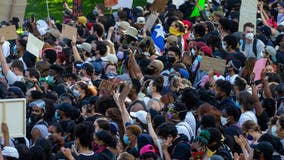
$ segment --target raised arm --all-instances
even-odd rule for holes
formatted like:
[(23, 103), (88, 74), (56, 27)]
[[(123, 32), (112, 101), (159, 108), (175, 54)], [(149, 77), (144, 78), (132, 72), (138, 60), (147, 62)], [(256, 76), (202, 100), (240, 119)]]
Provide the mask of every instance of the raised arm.
[(8, 65), (6, 61), (6, 59), (3, 53), (2, 46), (5, 40), (4, 36), (1, 36), (0, 43), (0, 63), (1, 61), (2, 70), (5, 76), (6, 76), (9, 70), (10, 70)]
[(73, 36), (72, 39), (71, 43), (72, 47), (72, 49), (75, 61), (83, 61), (81, 58), (76, 46), (76, 37)]

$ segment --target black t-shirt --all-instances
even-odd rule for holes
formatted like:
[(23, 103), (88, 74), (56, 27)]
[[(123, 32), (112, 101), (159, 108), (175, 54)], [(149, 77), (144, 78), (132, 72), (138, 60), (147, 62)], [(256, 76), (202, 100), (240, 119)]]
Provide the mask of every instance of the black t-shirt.
[(279, 63), (284, 64), (284, 52), (283, 52), (279, 50), (277, 50), (276, 55), (277, 63)]
[(102, 152), (97, 154), (96, 155), (95, 160), (116, 160), (116, 157), (110, 150), (106, 149)]
[(188, 160), (191, 156), (191, 148), (189, 144), (189, 142), (187, 136), (186, 136), (182, 134), (178, 135), (181, 136), (173, 142), (173, 145), (168, 148), (168, 151), (171, 156), (171, 159), (182, 160)]
[(89, 154), (79, 154), (78, 156), (74, 157), (76, 160), (95, 160), (96, 158), (96, 156), (94, 152), (93, 152)]

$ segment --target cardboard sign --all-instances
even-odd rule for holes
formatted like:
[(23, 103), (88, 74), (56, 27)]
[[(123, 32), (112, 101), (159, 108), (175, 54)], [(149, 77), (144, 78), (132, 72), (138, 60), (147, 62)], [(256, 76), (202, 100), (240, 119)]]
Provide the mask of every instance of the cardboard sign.
[(165, 11), (167, 4), (169, 0), (155, 0), (153, 4), (151, 5), (150, 10), (152, 11), (156, 11), (160, 13)]
[(0, 35), (3, 35), (5, 38), (5, 40), (12, 40), (17, 39), (17, 34), (15, 25), (11, 25), (13, 26), (9, 26), (1, 28), (0, 29)]
[(77, 37), (77, 29), (78, 28), (67, 25), (63, 24), (62, 27), (62, 37), (65, 38), (72, 40), (73, 35), (74, 36)]
[(100, 83), (99, 88), (99, 90), (110, 91), (115, 91), (116, 90), (118, 85), (117, 84), (110, 81), (106, 80), (103, 79)]
[(257, 14), (257, 8), (258, 0), (245, 0), (245, 1), (243, 0), (241, 3), (240, 13), (239, 22), (239, 32), (243, 32), (243, 25), (248, 22), (250, 22), (254, 24), (254, 26), (256, 26)]
[(214, 69), (215, 72), (222, 74), (224, 74), (226, 66), (226, 60), (219, 59), (217, 58), (213, 58), (206, 56), (202, 56), (202, 58), (201, 62), (200, 67), (199, 69), (205, 71), (209, 71), (211, 68)]
[(105, 7), (111, 7), (118, 4), (118, 0), (105, 0), (104, 3)]
[(155, 14), (151, 14), (148, 18), (145, 24), (146, 29), (150, 31), (151, 31), (152, 28), (158, 18)]
[(44, 42), (40, 40), (32, 34), (31, 33), (28, 35), (27, 46), (27, 51), (36, 56), (37, 57), (39, 57), (41, 51), (44, 45)]
[(261, 73), (262, 71), (266, 66), (267, 59), (266, 58), (262, 58), (262, 59), (257, 60), (255, 63), (253, 71), (255, 75), (255, 77), (254, 81), (260, 80), (261, 78)]
[[(9, 130), (9, 135), (12, 137), (25, 137), (26, 135), (26, 99), (24, 98), (19, 98), (17, 99), (1, 99), (0, 102), (0, 123), (5, 122), (7, 123)], [(1, 127), (0, 128), (0, 135), (3, 136), (2, 134)]]

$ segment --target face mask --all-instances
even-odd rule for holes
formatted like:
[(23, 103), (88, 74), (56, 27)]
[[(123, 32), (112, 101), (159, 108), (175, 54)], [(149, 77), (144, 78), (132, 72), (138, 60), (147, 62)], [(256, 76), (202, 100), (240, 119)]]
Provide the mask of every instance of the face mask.
[(135, 124), (136, 122), (135, 118), (134, 120), (133, 118), (130, 122), (131, 125)]
[(200, 55), (197, 56), (197, 61), (200, 62), (201, 62), (202, 58), (202, 56)]
[(153, 69), (147, 68), (147, 72), (149, 75), (153, 75), (155, 73), (155, 69)]
[(16, 56), (18, 54), (16, 44), (13, 48), (13, 51)]
[(148, 86), (146, 90), (148, 96), (149, 94), (151, 97), (152, 93), (150, 86)]
[(245, 36), (246, 39), (249, 40), (253, 40), (254, 36), (254, 34), (252, 33), (247, 33)]
[(166, 57), (168, 58), (168, 62), (171, 64), (173, 64), (175, 61), (175, 57)]
[(80, 95), (79, 91), (75, 89), (73, 89), (73, 94), (75, 97), (79, 97)]
[(52, 76), (48, 75), (47, 79), (48, 83), (52, 83), (51, 84), (55, 83), (55, 81), (54, 76)]
[(278, 136), (277, 132), (277, 128), (276, 125), (273, 125), (271, 129), (271, 133), (272, 135), (277, 137)]
[(32, 88), (34, 85), (34, 83), (28, 80), (27, 82), (26, 80), (26, 84), (25, 84), (28, 89)]
[(178, 30), (172, 27), (169, 28), (169, 33), (173, 35), (178, 36), (181, 34)]
[(60, 114), (59, 112), (55, 112), (55, 115), (54, 116), (57, 121), (59, 121), (61, 119)]
[(109, 79), (112, 79), (116, 77), (117, 77), (117, 73), (109, 72), (104, 75)]
[(31, 122), (36, 122), (40, 120), (41, 119), (41, 115), (33, 114), (31, 114), (30, 117)]
[(240, 109), (240, 105), (238, 101), (235, 101), (235, 106)]
[(127, 145), (131, 144), (130, 143), (130, 142), (127, 136), (124, 134), (123, 138), (123, 142)]
[(227, 121), (228, 119), (222, 116), (221, 117), (221, 122), (222, 126), (225, 126), (228, 122)]

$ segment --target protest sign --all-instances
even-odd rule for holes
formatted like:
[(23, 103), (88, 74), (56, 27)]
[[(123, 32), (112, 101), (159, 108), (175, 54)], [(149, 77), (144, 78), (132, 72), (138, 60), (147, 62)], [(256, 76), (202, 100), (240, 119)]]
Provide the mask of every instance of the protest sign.
[(24, 18), (25, 12), (26, 10), (27, 0), (1, 0), (0, 3), (0, 18), (1, 20), (5, 20), (9, 21), (10, 20), (14, 17), (18, 17), (20, 21), (19, 22), (19, 26), (21, 26), (24, 21), (22, 21)]
[(243, 0), (241, 3), (240, 13), (239, 22), (239, 32), (243, 32), (243, 25), (248, 22), (250, 22), (254, 24), (254, 26), (256, 26), (257, 14), (257, 8), (258, 0), (245, 0), (245, 1)]
[(153, 4), (151, 5), (150, 9), (151, 11), (164, 12), (164, 11), (166, 8), (167, 4), (169, 0), (155, 0)]
[(200, 66), (200, 70), (207, 71), (209, 71), (211, 68), (214, 69), (215, 72), (222, 74), (224, 74), (226, 66), (226, 60), (216, 58), (212, 58), (207, 56), (202, 56), (202, 58)]
[(127, 8), (132, 8), (133, 0), (118, 0), (118, 3), (112, 7), (112, 9)]
[(36, 56), (37, 57), (39, 57), (41, 51), (44, 45), (44, 42), (35, 37), (34, 35), (30, 33), (28, 36), (27, 45), (27, 51)]
[(77, 28), (67, 25), (63, 24), (62, 27), (62, 37), (65, 38), (70, 39), (71, 40), (73, 36), (76, 37), (77, 37)]
[(104, 3), (105, 7), (111, 7), (118, 4), (118, 0), (105, 0)]
[[(9, 135), (12, 137), (25, 137), (26, 135), (26, 99), (24, 98), (18, 98), (16, 99), (1, 99), (0, 102), (0, 119), (1, 123), (4, 122), (6, 122), (8, 126), (9, 130)], [(0, 136), (4, 136), (2, 135), (1, 127), (0, 129)]]
[(145, 24), (145, 28), (150, 31), (151, 31), (152, 28), (158, 18), (155, 14), (151, 14), (148, 18)]
[(15, 25), (10, 25), (12, 26), (8, 26), (6, 27), (0, 28), (0, 35), (3, 35), (5, 38), (5, 40), (12, 40), (17, 39), (17, 34)]
[(260, 80), (261, 78), (261, 73), (264, 68), (265, 68), (267, 60), (266, 58), (262, 58), (262, 59), (257, 60), (255, 63), (253, 71), (255, 75), (255, 77), (254, 81)]
[(99, 90), (110, 91), (116, 91), (116, 89), (118, 85), (118, 84), (112, 82), (108, 80), (104, 80), (104, 79), (100, 82), (99, 89)]
[[(190, 16), (190, 18), (195, 17), (196, 17), (200, 16), (199, 12), (199, 8), (196, 6), (195, 6)], [(199, 0), (199, 2), (198, 2), (202, 10), (204, 10), (205, 6), (205, 0)]]
[(179, 6), (185, 3), (185, 0), (174, 0), (171, 2), (175, 5), (176, 5), (177, 8), (179, 8)]

